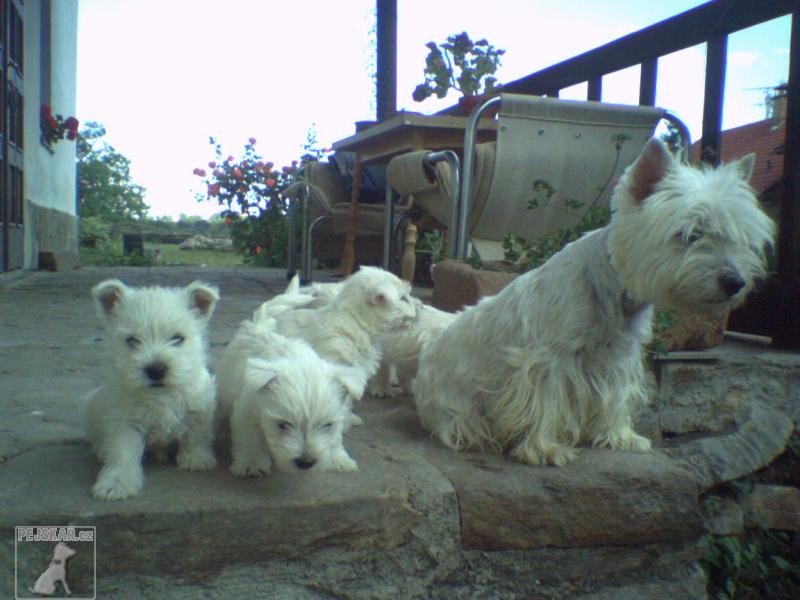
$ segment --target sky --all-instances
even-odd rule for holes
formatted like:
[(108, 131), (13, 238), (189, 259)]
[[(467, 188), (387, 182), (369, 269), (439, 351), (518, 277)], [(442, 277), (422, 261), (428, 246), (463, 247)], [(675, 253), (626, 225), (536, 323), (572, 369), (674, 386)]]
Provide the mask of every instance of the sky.
[[(145, 187), (151, 217), (196, 215), (208, 218), (222, 209), (214, 202), (194, 199), (204, 188), (192, 171), (215, 159), (209, 136), (219, 139), (226, 154), (240, 155), (249, 137), (256, 137), (258, 154), (280, 166), (300, 157), (310, 130), (323, 148), (354, 133), (354, 122), (374, 119), (374, 0), (225, 0), (79, 0), (77, 116), (82, 121), (98, 121), (107, 128), (106, 140), (131, 161), (132, 180)], [(427, 41), (443, 42), (450, 34), (466, 31), (473, 40), (483, 38), (506, 51), (497, 75), (501, 83), (522, 77), (702, 4), (699, 0), (494, 0), (398, 0), (398, 108), (430, 114), (457, 102), (457, 95), (415, 103), (410, 94), (422, 80)], [(729, 36), (723, 129), (765, 118), (764, 97), (767, 89), (786, 80), (788, 71), (790, 20), (787, 16)], [(689, 126), (694, 140), (700, 136), (705, 53), (702, 45), (660, 59), (656, 104), (678, 114)], [(638, 67), (604, 77), (603, 101), (630, 103), (638, 102)], [(562, 91), (561, 97), (585, 99), (585, 85)]]

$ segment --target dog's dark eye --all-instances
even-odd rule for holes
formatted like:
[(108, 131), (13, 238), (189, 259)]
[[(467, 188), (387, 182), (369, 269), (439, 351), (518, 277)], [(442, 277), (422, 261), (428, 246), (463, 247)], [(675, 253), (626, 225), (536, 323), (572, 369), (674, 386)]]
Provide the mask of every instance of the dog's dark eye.
[(129, 348), (134, 349), (138, 347), (141, 343), (139, 339), (134, 336), (128, 336), (125, 341)]
[(329, 422), (324, 424), (320, 427), (323, 429), (329, 430), (330, 429), (333, 427), (333, 423), (331, 422)]
[(687, 244), (693, 244), (700, 240), (702, 236), (702, 232), (698, 231), (692, 231), (686, 236), (685, 240)]
[(675, 234), (675, 239), (679, 242), (688, 246), (693, 244), (697, 242), (701, 239), (702, 235), (702, 231), (698, 230), (693, 230), (689, 232), (680, 231)]
[(185, 340), (184, 336), (179, 334), (175, 334), (171, 339), (170, 342), (174, 345), (180, 346)]
[(278, 421), (277, 426), (280, 431), (287, 431), (292, 428), (292, 424), (287, 421), (280, 420), (282, 421)]

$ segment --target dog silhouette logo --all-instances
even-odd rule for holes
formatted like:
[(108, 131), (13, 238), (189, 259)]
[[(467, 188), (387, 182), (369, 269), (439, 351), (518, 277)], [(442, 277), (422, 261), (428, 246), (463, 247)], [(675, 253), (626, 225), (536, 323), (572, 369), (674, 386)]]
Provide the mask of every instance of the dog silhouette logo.
[(72, 594), (67, 582), (67, 561), (76, 554), (76, 551), (63, 542), (58, 542), (55, 546), (53, 552), (53, 557), (49, 565), (36, 581), (33, 587), (27, 588), (33, 593), (45, 595), (52, 595), (56, 593), (56, 584), (60, 583), (64, 591), (68, 595)]

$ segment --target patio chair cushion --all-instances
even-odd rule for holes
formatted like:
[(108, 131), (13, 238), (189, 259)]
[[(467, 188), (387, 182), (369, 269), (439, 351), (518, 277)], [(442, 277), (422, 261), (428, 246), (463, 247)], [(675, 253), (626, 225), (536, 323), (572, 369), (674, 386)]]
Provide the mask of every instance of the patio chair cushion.
[[(448, 165), (444, 162), (437, 163), (433, 169), (425, 160), (431, 150), (422, 150), (403, 154), (391, 160), (387, 168), (386, 174), (389, 184), (403, 197), (412, 197), (415, 205), (421, 207), (437, 221), (444, 226), (449, 225), (449, 201), (451, 174)], [(474, 227), (483, 211), (494, 167), (496, 147), (494, 142), (477, 144), (474, 185), (478, 192), (476, 204), (471, 213), (470, 227)]]

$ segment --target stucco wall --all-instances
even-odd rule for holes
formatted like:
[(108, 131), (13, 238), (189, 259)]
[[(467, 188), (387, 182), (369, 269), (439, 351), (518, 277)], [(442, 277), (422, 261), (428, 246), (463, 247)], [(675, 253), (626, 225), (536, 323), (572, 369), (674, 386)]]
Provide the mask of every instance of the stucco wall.
[[(25, 268), (37, 268), (38, 251), (45, 250), (56, 251), (77, 250), (75, 235), (64, 237), (58, 233), (64, 229), (64, 221), (75, 220), (76, 208), (76, 143), (62, 140), (53, 145), (53, 155), (40, 143), (40, 105), (48, 100), (41, 95), (41, 44), (42, 0), (30, 0), (25, 3), (24, 58), (25, 137), (24, 161), (26, 213), (25, 252)], [(51, 48), (50, 104), (54, 114), (65, 116), (75, 115), (76, 101), (78, 0), (49, 0), (51, 8)], [(52, 232), (48, 226), (49, 220), (38, 219), (34, 213), (37, 207), (58, 211), (58, 218), (53, 220)]]

